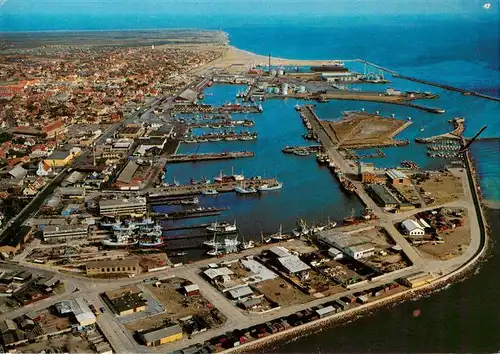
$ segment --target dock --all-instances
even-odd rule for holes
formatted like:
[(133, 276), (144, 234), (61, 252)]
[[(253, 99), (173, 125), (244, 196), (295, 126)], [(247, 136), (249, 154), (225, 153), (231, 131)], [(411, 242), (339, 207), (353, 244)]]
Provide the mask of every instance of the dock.
[(171, 110), (172, 113), (205, 113), (209, 114), (220, 113), (261, 113), (262, 109), (258, 106), (254, 105), (245, 105), (235, 104), (219, 106), (215, 106), (203, 104), (177, 104), (172, 107)]
[(167, 227), (163, 227), (163, 231), (174, 231), (181, 230), (192, 229), (205, 228), (211, 224), (209, 223), (202, 223), (204, 224), (186, 225), (177, 226)]
[(186, 195), (201, 194), (202, 191), (215, 190), (220, 193), (231, 192), (238, 186), (245, 188), (252, 187), (256, 188), (265, 184), (272, 185), (278, 184), (275, 178), (248, 178), (240, 181), (234, 181), (220, 182), (205, 184), (184, 185), (155, 188), (155, 197)]
[(240, 151), (238, 152), (209, 153), (189, 154), (178, 154), (170, 156), (166, 159), (167, 163), (175, 163), (192, 162), (205, 161), (218, 160), (233, 159), (254, 157), (254, 153), (249, 151)]
[(448, 139), (449, 140), (459, 140), (462, 138), (465, 127), (465, 122), (464, 118), (455, 118), (450, 121), (454, 126), (454, 130), (448, 133), (438, 135), (425, 138), (415, 138), (415, 141), (421, 143), (431, 143), (436, 141)]

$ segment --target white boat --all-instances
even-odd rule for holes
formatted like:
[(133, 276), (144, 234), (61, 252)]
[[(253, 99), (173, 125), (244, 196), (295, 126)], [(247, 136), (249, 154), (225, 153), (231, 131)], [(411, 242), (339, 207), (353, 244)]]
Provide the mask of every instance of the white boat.
[(218, 250), (217, 248), (206, 252), (208, 254), (206, 255), (214, 256), (218, 256), (223, 254), (225, 252)]
[(298, 111), (300, 111), (301, 107), (298, 103), (295, 105), (295, 110)]
[(131, 246), (137, 244), (138, 241), (132, 238), (132, 232), (130, 231), (115, 231), (112, 237), (110, 238), (101, 240), (101, 243), (106, 246), (113, 247), (124, 247)]
[(276, 182), (278, 183), (274, 185), (264, 184), (262, 185), (257, 188), (258, 191), (270, 191), (277, 190), (281, 189), (283, 185), (281, 182)]
[(243, 242), (242, 245), (242, 249), (251, 249), (255, 247), (256, 246), (254, 241), (252, 240), (251, 240), (247, 242)]
[(202, 190), (201, 194), (202, 193), (204, 195), (216, 195), (218, 194), (217, 190), (213, 189), (208, 189), (210, 190)]
[(232, 224), (225, 222), (220, 223), (216, 222), (215, 222), (206, 227), (207, 232), (208, 231), (215, 232), (224, 232), (222, 233), (236, 232), (237, 230), (236, 221)]
[(232, 172), (231, 177), (236, 181), (243, 181), (245, 178), (243, 174), (242, 173), (240, 174), (234, 174), (234, 168), (232, 168)]
[(235, 187), (235, 192), (241, 194), (252, 194), (257, 192), (257, 189), (253, 188), (255, 187), (251, 187), (245, 188), (240, 186), (236, 186), (238, 187)]

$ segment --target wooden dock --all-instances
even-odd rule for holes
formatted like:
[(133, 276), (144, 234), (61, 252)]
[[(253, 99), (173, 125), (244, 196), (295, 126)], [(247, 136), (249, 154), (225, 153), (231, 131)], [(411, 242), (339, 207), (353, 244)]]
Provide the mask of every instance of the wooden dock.
[(202, 161), (219, 160), (230, 159), (245, 158), (254, 157), (254, 153), (249, 151), (241, 151), (237, 152), (210, 153), (188, 154), (176, 154), (170, 156), (166, 159), (167, 163), (172, 163), (193, 162)]

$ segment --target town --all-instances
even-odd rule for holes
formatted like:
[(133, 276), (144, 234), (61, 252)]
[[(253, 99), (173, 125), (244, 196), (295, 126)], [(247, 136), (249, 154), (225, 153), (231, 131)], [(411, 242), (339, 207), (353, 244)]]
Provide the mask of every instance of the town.
[[(241, 53), (227, 45), (224, 35), (199, 32), (184, 34), (187, 42), (161, 45), (144, 40), (145, 45), (95, 44), (91, 35), (86, 46), (50, 45), (23, 48), (3, 47), (0, 59), (1, 149), (0, 198), (1, 202), (0, 269), (0, 343), (4, 349), (22, 352), (141, 352), (208, 353), (257, 349), (271, 339), (291, 336), (305, 329), (360, 313), (368, 309), (447, 283), (481, 257), (486, 237), (474, 170), (467, 148), (483, 130), (470, 139), (464, 137), (466, 117), (450, 119), (450, 132), (411, 141), (395, 137), (413, 124), (411, 117), (383, 116), (380, 112), (344, 111), (340, 120), (324, 119), (317, 109), (330, 100), (377, 102), (442, 116), (446, 110), (422, 103), (439, 98), (437, 94), (377, 88), (389, 82), (381, 68), (364, 61), (290, 61)], [(295, 228), (286, 231), (276, 222), (278, 232), (243, 235), (239, 227), (240, 220), (230, 221), (228, 212), (236, 205), (205, 203), (221, 196), (269, 198), (285, 187), (282, 178), (222, 171), (217, 176), (181, 183), (168, 174), (172, 166), (258, 158), (249, 145), (267, 138), (258, 128), (268, 100), (294, 100), (295, 120), (305, 127), (302, 146), (282, 145), (282, 157), (300, 160), (312, 154), (343, 192), (363, 207), (346, 217), (317, 221), (298, 219)], [(403, 148), (413, 143), (424, 146), (429, 159), (448, 159), (440, 169), (424, 169), (408, 159), (389, 169), (362, 159), (386, 157), (382, 148)], [(207, 90), (218, 85), (244, 85), (234, 101), (219, 105), (206, 103)], [(249, 148), (231, 151), (215, 148), (221, 142)], [(191, 258), (191, 249), (206, 249), (201, 257)], [(350, 91), (346, 85), (360, 84), (367, 89)], [(190, 35), (202, 37), (206, 43), (189, 42)], [(378, 149), (369, 155), (363, 155), (362, 149)], [(182, 146), (199, 146), (183, 153)]]

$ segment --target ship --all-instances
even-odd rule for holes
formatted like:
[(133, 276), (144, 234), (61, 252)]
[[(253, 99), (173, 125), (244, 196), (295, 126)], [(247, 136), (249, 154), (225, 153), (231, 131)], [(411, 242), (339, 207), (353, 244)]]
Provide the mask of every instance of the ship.
[(269, 191), (278, 190), (282, 188), (283, 184), (282, 182), (277, 182), (277, 183), (273, 185), (265, 184), (262, 185), (257, 188), (258, 191)]
[(307, 225), (304, 220), (301, 219), (297, 221), (297, 228), (293, 229), (292, 232), (293, 236), (296, 237), (306, 236), (310, 234), (311, 231)]
[(245, 188), (240, 186), (236, 186), (238, 187), (235, 187), (235, 192), (241, 194), (252, 194), (257, 192), (257, 189), (253, 187), (249, 187)]
[(290, 234), (283, 234), (282, 231), (282, 225), (280, 225), (279, 230), (278, 232), (269, 236), (270, 239), (278, 242), (287, 240), (293, 238), (294, 236)]
[(338, 62), (334, 62), (336, 63), (326, 65), (314, 66), (310, 66), (311, 71), (316, 72), (348, 72), (349, 70), (345, 67), (343, 63)]
[(206, 230), (211, 232), (224, 233), (237, 232), (237, 231), (236, 221), (232, 224), (225, 222), (220, 223), (216, 222), (215, 222), (206, 227)]
[(132, 234), (130, 231), (115, 231), (112, 237), (110, 238), (101, 240), (101, 242), (104, 246), (115, 247), (126, 247), (131, 246), (137, 244), (137, 240), (133, 239)]
[(157, 237), (152, 239), (148, 239), (140, 240), (137, 244), (141, 247), (160, 247), (164, 245), (163, 237)]
[(217, 190), (213, 189), (209, 189), (207, 190), (202, 190), (201, 194), (202, 193), (204, 195), (216, 195), (218, 194)]
[(252, 240), (251, 240), (247, 242), (243, 242), (241, 245), (241, 247), (243, 250), (247, 249), (251, 249), (255, 247), (256, 245), (254, 241)]

